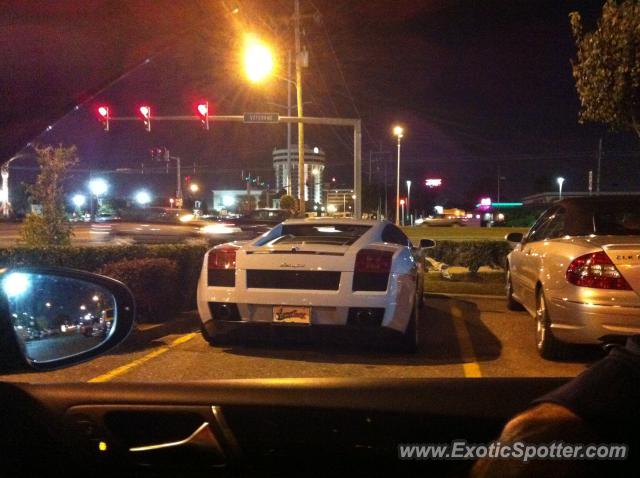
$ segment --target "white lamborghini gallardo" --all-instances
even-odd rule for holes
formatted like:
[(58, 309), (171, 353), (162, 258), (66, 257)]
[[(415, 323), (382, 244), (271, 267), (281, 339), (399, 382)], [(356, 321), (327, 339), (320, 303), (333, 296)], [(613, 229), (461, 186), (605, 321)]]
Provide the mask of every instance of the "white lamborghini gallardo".
[[(232, 339), (270, 339), (278, 336), (301, 337), (306, 339), (343, 337), (364, 340), (368, 343), (396, 343), (408, 351), (416, 348), (418, 312), (422, 304), (423, 261), (417, 259), (420, 249), (414, 248), (405, 234), (397, 226), (385, 221), (320, 218), (312, 219), (287, 220), (254, 240), (217, 245), (205, 254), (197, 295), (203, 337), (213, 345)], [(432, 241), (422, 240), (421, 247), (433, 246)]]

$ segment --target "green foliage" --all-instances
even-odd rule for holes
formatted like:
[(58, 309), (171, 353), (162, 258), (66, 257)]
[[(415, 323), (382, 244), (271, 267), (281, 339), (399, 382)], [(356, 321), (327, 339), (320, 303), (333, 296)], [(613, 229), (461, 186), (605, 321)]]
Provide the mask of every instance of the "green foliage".
[(512, 249), (509, 243), (505, 241), (488, 241), (437, 241), (436, 247), (427, 250), (426, 255), (451, 266), (458, 266), (467, 267), (471, 273), (477, 273), (480, 266), (487, 266), (493, 268), (503, 268), (506, 264), (505, 260), (507, 255)]
[(0, 249), (0, 267), (23, 266), (49, 266), (66, 267), (95, 272), (100, 270), (108, 264), (123, 261), (150, 258), (161, 258), (168, 259), (176, 264), (177, 272), (176, 282), (172, 284), (172, 289), (177, 293), (173, 297), (178, 308), (182, 310), (192, 310), (195, 306), (196, 289), (204, 255), (208, 247), (203, 245), (168, 244), (170, 245), (139, 245), (94, 247), (58, 246), (37, 247), (19, 246)]
[(78, 163), (77, 149), (74, 145), (68, 148), (47, 146), (36, 148), (40, 170), (35, 184), (27, 188), (33, 202), (40, 205), (42, 209), (42, 215), (28, 214), (21, 230), (22, 239), (30, 246), (56, 245), (69, 245), (72, 233), (71, 226), (67, 220), (65, 212), (63, 183), (68, 168)]
[(619, 1), (609, 0), (603, 6), (602, 15), (594, 32), (583, 33), (582, 21), (578, 12), (571, 12), (570, 19), (572, 30), (577, 49), (577, 57), (572, 61), (573, 73), (581, 105), (580, 114), (580, 122), (589, 121), (604, 123), (615, 129), (634, 131), (640, 138), (640, 3), (636, 0), (625, 0)]
[(280, 207), (281, 209), (294, 210), (296, 206), (296, 202), (294, 198), (290, 195), (282, 195), (280, 199)]
[(129, 259), (110, 263), (99, 269), (98, 273), (117, 279), (127, 285), (132, 292), (136, 300), (137, 318), (138, 322), (159, 322), (171, 319), (178, 310), (181, 284), (178, 279), (178, 268), (176, 262), (165, 258), (143, 258), (141, 259)]

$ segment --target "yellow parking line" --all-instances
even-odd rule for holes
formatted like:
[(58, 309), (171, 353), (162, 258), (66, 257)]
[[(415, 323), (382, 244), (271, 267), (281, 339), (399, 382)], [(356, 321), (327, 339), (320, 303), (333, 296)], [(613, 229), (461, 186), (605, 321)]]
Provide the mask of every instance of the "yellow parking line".
[(455, 330), (463, 363), (463, 368), (464, 376), (468, 378), (478, 378), (482, 377), (481, 369), (476, 357), (470, 337), (469, 332), (465, 324), (463, 310), (458, 306), (454, 304), (451, 310), (452, 320)]
[(189, 333), (174, 340), (168, 345), (160, 347), (144, 356), (112, 370), (106, 373), (91, 379), (87, 382), (106, 382), (131, 370), (139, 366), (168, 351), (172, 348), (188, 341), (195, 337), (198, 333)]

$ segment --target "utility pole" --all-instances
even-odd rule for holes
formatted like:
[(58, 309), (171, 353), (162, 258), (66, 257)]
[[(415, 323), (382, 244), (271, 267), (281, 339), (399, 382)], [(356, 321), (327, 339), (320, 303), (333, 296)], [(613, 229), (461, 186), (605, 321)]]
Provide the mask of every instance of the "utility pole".
[(183, 203), (182, 183), (181, 178), (181, 160), (179, 157), (175, 157), (177, 167), (176, 172), (177, 170), (177, 177), (176, 200), (176, 204), (178, 207), (182, 207)]
[(499, 204), (501, 197), (501, 170), (499, 162), (497, 165), (498, 172), (498, 176), (497, 201)]
[(602, 135), (599, 140), (598, 153), (597, 160), (597, 164), (596, 187), (596, 194), (599, 195), (600, 191), (601, 166), (601, 163), (603, 151), (603, 140)]
[[(294, 15), (295, 33), (295, 55), (296, 77), (297, 109), (297, 115), (299, 118), (303, 117), (302, 84), (302, 62), (300, 22), (300, 9), (299, 0), (295, 0), (295, 11)], [(304, 150), (305, 146), (304, 139), (304, 126), (303, 122), (298, 122), (298, 179), (299, 189), (298, 193), (299, 199), (299, 211), (302, 216), (305, 212), (305, 184), (304, 161)]]
[[(292, 173), (291, 150), (291, 123), (287, 122), (287, 180), (286, 189), (288, 195), (293, 195), (292, 182)], [(291, 94), (291, 86), (292, 82), (291, 75), (291, 48), (288, 49), (287, 66), (287, 115), (291, 118), (291, 105), (292, 101)]]

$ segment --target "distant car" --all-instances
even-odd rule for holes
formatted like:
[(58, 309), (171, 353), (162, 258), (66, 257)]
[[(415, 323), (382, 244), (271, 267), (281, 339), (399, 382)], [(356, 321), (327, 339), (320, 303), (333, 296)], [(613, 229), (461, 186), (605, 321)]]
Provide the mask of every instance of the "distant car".
[(261, 208), (263, 209), (257, 209), (245, 215), (227, 222), (229, 223), (229, 227), (236, 227), (240, 229), (245, 239), (253, 238), (267, 231), (276, 225), (292, 217), (292, 211), (281, 209)]
[(206, 254), (198, 286), (198, 307), (204, 338), (212, 344), (233, 337), (267, 338), (273, 332), (310, 334), (336, 333), (398, 342), (407, 350), (416, 349), (418, 310), (422, 303), (422, 263), (413, 256), (416, 251), (405, 234), (392, 223), (366, 220), (319, 218), (290, 220), (276, 226), (263, 236), (253, 240), (216, 246)]
[(102, 225), (92, 228), (92, 233), (103, 235), (106, 241), (112, 241), (128, 243), (165, 243), (188, 242), (201, 242), (212, 239), (227, 241), (241, 238), (241, 229), (228, 224), (209, 220), (194, 216), (191, 211), (182, 209), (162, 208), (149, 208), (125, 215), (122, 222), (106, 225)]
[(429, 226), (452, 227), (458, 227), (467, 225), (467, 218), (463, 217), (451, 216), (446, 216), (430, 216), (422, 220), (422, 224)]
[(624, 198), (616, 197), (573, 198), (560, 201), (541, 215), (526, 235), (515, 233), (507, 234), (507, 240), (518, 243), (508, 256), (506, 286), (507, 304), (510, 309), (524, 308), (536, 319), (536, 344), (539, 354), (546, 358), (556, 358), (565, 354), (567, 343), (594, 344), (633, 334), (640, 334), (640, 223), (640, 196)]
[(113, 213), (100, 213), (95, 215), (95, 222), (108, 222), (117, 221), (121, 219), (117, 214)]

